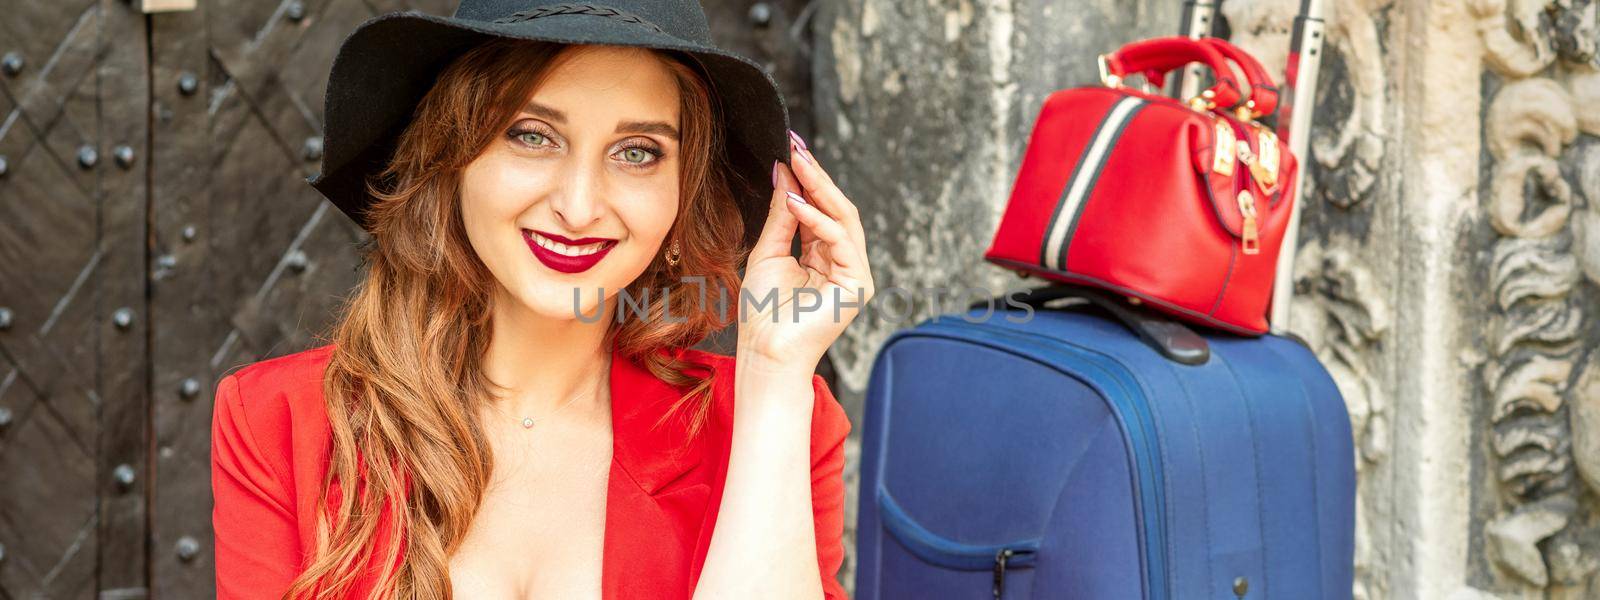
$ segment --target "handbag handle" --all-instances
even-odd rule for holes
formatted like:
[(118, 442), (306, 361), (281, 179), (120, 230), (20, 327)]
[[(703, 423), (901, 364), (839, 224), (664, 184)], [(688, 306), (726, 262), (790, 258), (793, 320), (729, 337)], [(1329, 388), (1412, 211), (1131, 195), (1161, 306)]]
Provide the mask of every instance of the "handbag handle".
[(1203, 63), (1214, 72), (1216, 83), (1200, 94), (1199, 99), (1208, 104), (1207, 108), (1234, 108), (1244, 100), (1232, 69), (1228, 67), (1226, 58), (1214, 47), (1183, 36), (1169, 36), (1148, 39), (1130, 43), (1109, 54), (1100, 56), (1104, 79), (1108, 85), (1116, 85), (1129, 74), (1139, 73), (1158, 85), (1165, 73), (1193, 62)]
[(1263, 115), (1272, 114), (1276, 109), (1279, 99), (1279, 92), (1270, 75), (1257, 59), (1237, 46), (1221, 38), (1205, 37), (1198, 40), (1202, 43), (1210, 46), (1225, 58), (1234, 62), (1240, 67), (1249, 86), (1249, 99), (1245, 106), (1250, 112), (1247, 119), (1241, 114), (1241, 120), (1252, 120)]

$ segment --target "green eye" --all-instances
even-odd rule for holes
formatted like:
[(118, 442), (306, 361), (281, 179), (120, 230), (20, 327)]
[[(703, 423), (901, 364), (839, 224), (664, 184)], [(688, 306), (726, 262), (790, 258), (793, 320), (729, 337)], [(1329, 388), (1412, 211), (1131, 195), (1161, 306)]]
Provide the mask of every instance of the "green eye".
[[(524, 143), (531, 146), (537, 146), (542, 145), (542, 141), (547, 140), (546, 136), (536, 132), (523, 132), (517, 136)], [(529, 141), (530, 136), (535, 141)]]
[(629, 148), (624, 151), (624, 159), (628, 162), (638, 164), (648, 160), (653, 156), (649, 153), (639, 148)]

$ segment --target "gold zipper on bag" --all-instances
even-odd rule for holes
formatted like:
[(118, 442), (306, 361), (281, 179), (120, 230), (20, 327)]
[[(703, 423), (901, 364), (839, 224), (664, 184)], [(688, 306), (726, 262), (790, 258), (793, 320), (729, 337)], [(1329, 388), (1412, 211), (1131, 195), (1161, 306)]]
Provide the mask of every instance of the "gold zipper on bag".
[(1259, 156), (1250, 150), (1248, 143), (1236, 143), (1238, 157), (1248, 168), (1253, 179), (1261, 184), (1264, 191), (1270, 194), (1276, 187), (1279, 164), (1279, 160), (1276, 136), (1265, 128), (1257, 125), (1257, 145), (1262, 149)]
[(1237, 196), (1238, 205), (1243, 217), (1242, 231), (1242, 239), (1243, 253), (1251, 255), (1259, 253), (1259, 233), (1255, 200), (1249, 190), (1241, 190)]
[[(1227, 177), (1234, 173), (1234, 158), (1243, 163), (1250, 169), (1249, 177), (1258, 177), (1262, 166), (1258, 163), (1256, 155), (1252, 152), (1247, 141), (1236, 136), (1230, 123), (1219, 115), (1214, 119), (1215, 131), (1214, 160), (1212, 167), (1213, 172)], [(1259, 254), (1259, 227), (1256, 204), (1253, 194), (1247, 189), (1237, 192), (1236, 199), (1243, 220), (1242, 227), (1242, 244), (1244, 253), (1250, 255)], [(1276, 163), (1275, 155), (1271, 162)]]

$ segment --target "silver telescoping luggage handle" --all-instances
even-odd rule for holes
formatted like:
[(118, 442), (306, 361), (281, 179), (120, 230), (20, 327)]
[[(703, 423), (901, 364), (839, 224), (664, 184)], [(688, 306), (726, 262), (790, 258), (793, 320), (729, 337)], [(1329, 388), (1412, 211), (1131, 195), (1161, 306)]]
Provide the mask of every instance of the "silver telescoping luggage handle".
[[(1299, 181), (1295, 187), (1289, 222), (1281, 247), (1288, 251), (1279, 251), (1268, 323), (1273, 334), (1287, 334), (1291, 316), (1289, 310), (1292, 295), (1295, 252), (1297, 248), (1301, 208), (1309, 162), (1307, 154), (1310, 128), (1324, 39), (1325, 0), (1300, 0), (1299, 13), (1295, 19), (1288, 62), (1283, 78), (1277, 121), (1277, 136), (1288, 141), (1290, 150), (1299, 162)], [(1220, 0), (1189, 0), (1185, 3), (1181, 35), (1197, 38), (1211, 34)], [(1191, 64), (1174, 85), (1177, 99), (1192, 97), (1198, 89), (1204, 68)]]

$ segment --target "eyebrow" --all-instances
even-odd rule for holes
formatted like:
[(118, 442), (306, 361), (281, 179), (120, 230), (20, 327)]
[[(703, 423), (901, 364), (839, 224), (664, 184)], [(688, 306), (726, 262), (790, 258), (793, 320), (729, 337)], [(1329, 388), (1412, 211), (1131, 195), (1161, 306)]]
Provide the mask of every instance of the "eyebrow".
[(657, 121), (624, 121), (616, 128), (615, 133), (625, 133), (658, 134), (669, 138), (675, 141), (679, 141), (679, 134), (676, 128), (669, 124)]
[[(665, 136), (675, 141), (680, 139), (678, 130), (673, 126), (667, 123), (658, 121), (624, 121), (618, 125), (614, 133), (656, 134)], [(562, 111), (531, 101), (523, 108), (524, 112), (562, 124), (567, 124), (567, 117)]]
[(530, 101), (522, 111), (563, 124), (566, 124), (566, 117), (563, 112), (532, 101)]

